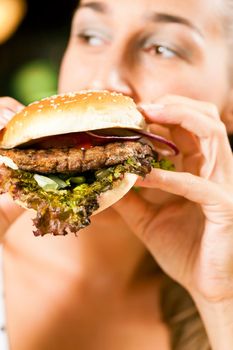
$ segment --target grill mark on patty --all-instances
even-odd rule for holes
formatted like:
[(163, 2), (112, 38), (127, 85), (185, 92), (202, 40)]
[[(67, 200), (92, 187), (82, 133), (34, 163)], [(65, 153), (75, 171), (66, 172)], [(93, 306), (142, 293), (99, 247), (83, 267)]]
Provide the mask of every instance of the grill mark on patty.
[(75, 148), (63, 148), (39, 149), (14, 149), (6, 150), (0, 149), (0, 155), (10, 157), (21, 170), (22, 170), (40, 173), (51, 173), (84, 172), (90, 170), (94, 170), (108, 166), (112, 166), (123, 162), (132, 157), (135, 157), (139, 159), (143, 159), (148, 155), (152, 156), (155, 154), (149, 145), (140, 143), (140, 142), (127, 141), (125, 142), (117, 142), (111, 143), (101, 146), (96, 146), (86, 150), (83, 150)]

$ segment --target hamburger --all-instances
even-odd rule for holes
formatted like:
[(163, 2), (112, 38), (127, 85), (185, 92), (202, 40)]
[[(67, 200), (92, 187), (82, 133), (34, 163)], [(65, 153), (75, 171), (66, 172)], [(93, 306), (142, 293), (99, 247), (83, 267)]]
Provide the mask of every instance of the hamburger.
[(27, 209), (32, 209), (36, 211), (36, 215), (33, 221), (35, 227), (34, 234), (38, 236), (50, 233), (54, 235), (64, 235), (70, 232), (76, 233), (81, 229), (90, 224), (90, 217), (113, 204), (128, 192), (134, 185), (138, 176), (144, 176), (151, 171), (152, 167), (170, 168), (170, 164), (160, 159), (151, 142), (145, 141), (145, 137), (153, 137), (158, 142), (166, 144), (176, 152), (175, 145), (146, 131), (146, 124), (144, 118), (131, 98), (118, 93), (114, 93), (106, 91), (83, 91), (81, 92), (57, 95), (34, 102), (15, 115), (0, 133), (0, 194), (9, 193), (16, 202)]

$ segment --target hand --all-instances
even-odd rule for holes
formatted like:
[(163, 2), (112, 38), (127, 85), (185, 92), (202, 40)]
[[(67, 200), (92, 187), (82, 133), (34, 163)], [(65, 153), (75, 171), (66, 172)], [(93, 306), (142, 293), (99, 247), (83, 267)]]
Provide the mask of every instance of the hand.
[(155, 169), (143, 180), (138, 181), (139, 186), (162, 190), (176, 195), (169, 201), (160, 206), (151, 203), (132, 191), (114, 206), (132, 230), (145, 244), (164, 271), (181, 284), (193, 295), (201, 295), (205, 300), (214, 301), (233, 299), (233, 161), (232, 154), (224, 124), (220, 120), (217, 109), (213, 105), (177, 96), (167, 96), (158, 100), (155, 105), (144, 106), (144, 112), (149, 125), (159, 124), (167, 126), (173, 141), (176, 143), (181, 153), (181, 171), (172, 172)]
[(8, 122), (13, 116), (16, 113), (23, 109), (25, 107), (21, 103), (10, 97), (1, 97), (0, 100), (0, 129), (2, 129)]
[[(3, 237), (3, 235), (16, 218), (23, 212), (23, 209), (16, 205), (12, 200), (7, 194), (0, 195), (0, 241)], [(2, 97), (0, 100), (0, 129), (2, 129), (14, 115), (15, 113), (20, 111), (24, 106), (20, 103), (12, 98), (8, 97)]]

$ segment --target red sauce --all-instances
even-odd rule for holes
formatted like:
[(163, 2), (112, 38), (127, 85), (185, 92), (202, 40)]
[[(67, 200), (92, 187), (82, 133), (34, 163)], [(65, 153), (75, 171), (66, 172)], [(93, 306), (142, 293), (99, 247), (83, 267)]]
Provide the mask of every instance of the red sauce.
[(89, 135), (84, 132), (79, 132), (81, 133), (72, 133), (60, 135), (46, 137), (41, 139), (37, 142), (32, 145), (33, 144), (29, 145), (34, 148), (42, 149), (59, 148), (74, 147), (78, 149), (86, 150), (98, 145), (102, 145), (110, 142), (108, 141), (110, 140), (101, 140)]

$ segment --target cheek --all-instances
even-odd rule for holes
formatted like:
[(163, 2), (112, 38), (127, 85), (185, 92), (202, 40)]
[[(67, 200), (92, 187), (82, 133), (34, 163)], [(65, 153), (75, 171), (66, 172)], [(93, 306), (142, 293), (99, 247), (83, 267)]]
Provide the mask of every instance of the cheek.
[(165, 95), (169, 94), (178, 95), (182, 95), (193, 98), (198, 98), (199, 93), (197, 88), (196, 90), (194, 85), (187, 82), (187, 79), (183, 80), (174, 78), (171, 74), (161, 74), (158, 72), (154, 75), (141, 75), (140, 79), (138, 79), (138, 94), (141, 100), (149, 103), (153, 103), (158, 98)]
[[(226, 80), (219, 78), (216, 74), (188, 68), (180, 69), (162, 69), (158, 67), (153, 71), (147, 72), (146, 69), (139, 74), (137, 83), (138, 87), (138, 94), (141, 100), (152, 104), (158, 97), (169, 94), (185, 96), (193, 99), (212, 102), (221, 109), (225, 101), (224, 98), (227, 89)], [(210, 81), (215, 81), (215, 84), (210, 84)]]
[(139, 96), (141, 100), (149, 103), (153, 103), (157, 98), (168, 94), (181, 95), (189, 95), (189, 97), (197, 98), (198, 93), (198, 89), (196, 88), (195, 79), (193, 82), (190, 74), (190, 70), (185, 69), (181, 65), (175, 64), (171, 62), (163, 63), (165, 62), (155, 62), (155, 64), (150, 64), (146, 61), (135, 67), (134, 71), (131, 77), (134, 81), (134, 85), (137, 86), (137, 91)]
[(72, 91), (76, 91), (80, 90), (87, 89), (92, 77), (92, 71), (91, 67), (83, 62), (81, 57), (68, 48), (63, 58), (60, 70), (59, 79), (58, 89), (59, 93), (62, 93)]

